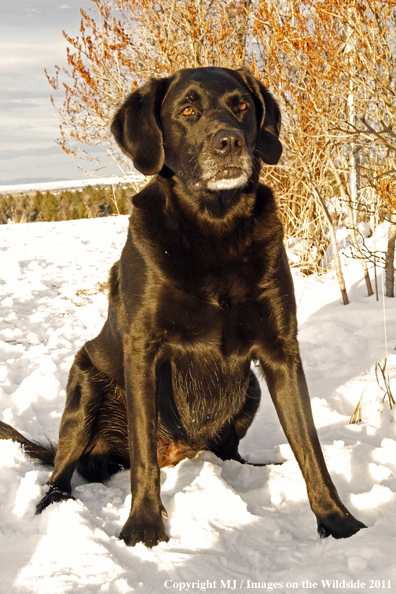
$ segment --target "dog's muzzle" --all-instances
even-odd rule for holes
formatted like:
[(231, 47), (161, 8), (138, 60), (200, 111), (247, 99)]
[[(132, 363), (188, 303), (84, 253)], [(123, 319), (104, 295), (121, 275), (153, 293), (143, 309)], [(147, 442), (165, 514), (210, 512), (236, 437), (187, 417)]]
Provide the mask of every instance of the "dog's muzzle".
[(210, 155), (200, 161), (203, 172), (203, 179), (207, 189), (214, 191), (234, 189), (244, 186), (248, 181), (252, 171), (252, 162), (247, 150), (245, 138), (242, 132), (236, 129), (222, 129), (215, 133), (212, 139)]

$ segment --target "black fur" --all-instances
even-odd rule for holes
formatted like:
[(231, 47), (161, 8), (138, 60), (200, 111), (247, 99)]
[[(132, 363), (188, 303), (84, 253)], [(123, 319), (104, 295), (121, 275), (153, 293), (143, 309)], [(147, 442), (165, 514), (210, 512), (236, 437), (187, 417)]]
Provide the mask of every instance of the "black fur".
[[(54, 501), (71, 498), (71, 476), (76, 468), (91, 481), (105, 480), (121, 467), (131, 467), (132, 508), (120, 535), (129, 546), (141, 541), (150, 547), (167, 538), (162, 518), (166, 514), (160, 499), (160, 468), (208, 448), (221, 458), (242, 461), (237, 446), (253, 420), (260, 401), (260, 387), (251, 367), (251, 361), (258, 360), (282, 425), (306, 481), (309, 500), (317, 519), (320, 536), (349, 537), (364, 526), (344, 508), (328, 473), (313, 422), (309, 397), (299, 353), (294, 289), (284, 248), (282, 227), (271, 190), (259, 183), (260, 160), (275, 165), (283, 152), (279, 141), (280, 115), (278, 106), (267, 90), (245, 69), (198, 68), (182, 70), (167, 78), (150, 81), (128, 97), (115, 116), (111, 129), (122, 150), (131, 157), (136, 168), (147, 174), (157, 174), (134, 199), (128, 237), (120, 260), (111, 269), (108, 318), (100, 334), (81, 348), (74, 361), (67, 386), (67, 399), (48, 493), (37, 506), (38, 513)], [(32, 457), (52, 461), (53, 449), (44, 450), (1, 423), (0, 438), (18, 440)]]

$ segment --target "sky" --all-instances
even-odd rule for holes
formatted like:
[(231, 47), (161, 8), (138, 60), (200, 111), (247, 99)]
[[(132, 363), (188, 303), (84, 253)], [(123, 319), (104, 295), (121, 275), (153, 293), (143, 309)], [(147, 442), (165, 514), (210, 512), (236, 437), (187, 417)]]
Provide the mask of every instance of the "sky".
[[(84, 174), (78, 167), (78, 160), (65, 154), (55, 141), (59, 136), (59, 118), (50, 100), (52, 94), (59, 105), (62, 97), (54, 92), (47, 81), (44, 71), (45, 67), (51, 76), (55, 74), (55, 65), (66, 66), (66, 51), (67, 43), (62, 34), (62, 29), (72, 36), (78, 35), (80, 19), (79, 7), (86, 9), (94, 8), (93, 0), (68, 0), (64, 2), (55, 0), (0, 0), (0, 126), (0, 186), (15, 183), (24, 183), (85, 178)], [(120, 175), (120, 170), (114, 166), (106, 169), (106, 173)]]

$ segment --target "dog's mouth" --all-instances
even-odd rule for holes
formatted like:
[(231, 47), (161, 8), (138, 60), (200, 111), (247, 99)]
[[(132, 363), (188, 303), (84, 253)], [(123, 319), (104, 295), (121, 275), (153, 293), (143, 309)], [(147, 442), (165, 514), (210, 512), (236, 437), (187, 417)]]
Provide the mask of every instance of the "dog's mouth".
[(220, 170), (214, 175), (209, 179), (206, 180), (206, 185), (209, 190), (219, 190), (232, 189), (244, 186), (248, 182), (249, 176), (247, 172), (243, 169), (239, 167), (231, 166)]

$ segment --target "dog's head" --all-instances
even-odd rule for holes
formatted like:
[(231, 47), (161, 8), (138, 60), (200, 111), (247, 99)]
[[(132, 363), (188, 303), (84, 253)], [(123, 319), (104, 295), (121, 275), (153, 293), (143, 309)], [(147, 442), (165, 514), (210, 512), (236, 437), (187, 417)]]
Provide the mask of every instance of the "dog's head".
[(122, 151), (131, 158), (137, 170), (146, 175), (160, 174), (168, 176), (175, 176), (184, 182), (192, 191), (217, 191), (241, 188), (247, 184), (253, 173), (258, 157), (266, 164), (276, 164), (280, 158), (283, 147), (278, 139), (280, 127), (280, 113), (277, 104), (265, 87), (246, 69), (233, 70), (213, 67), (180, 70), (168, 78), (152, 79), (129, 95), (115, 116), (111, 128), (113, 134)]

